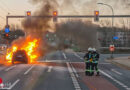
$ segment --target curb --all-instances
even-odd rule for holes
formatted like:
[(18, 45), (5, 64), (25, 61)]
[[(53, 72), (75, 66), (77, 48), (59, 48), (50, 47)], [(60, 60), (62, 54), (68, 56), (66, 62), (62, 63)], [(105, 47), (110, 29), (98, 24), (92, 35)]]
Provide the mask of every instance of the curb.
[(130, 67), (127, 66), (123, 64), (116, 62), (113, 60), (107, 59), (106, 61), (116, 65), (120, 67), (120, 68), (124, 68), (125, 69), (130, 70)]

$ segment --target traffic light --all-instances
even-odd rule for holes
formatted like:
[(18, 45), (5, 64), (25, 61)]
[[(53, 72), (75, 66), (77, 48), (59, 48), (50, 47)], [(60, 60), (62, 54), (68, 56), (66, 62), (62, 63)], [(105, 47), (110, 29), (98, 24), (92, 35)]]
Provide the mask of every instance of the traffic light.
[(94, 11), (94, 21), (99, 21), (99, 11)]
[(58, 11), (53, 11), (53, 16), (55, 16), (56, 17), (58, 13), (56, 12)]
[(4, 35), (7, 37), (9, 37), (9, 34), (7, 33)]
[(57, 13), (57, 11), (53, 11), (53, 22), (57, 22), (58, 11)]
[(9, 39), (10, 36), (9, 33), (5, 33), (4, 36), (5, 39)]
[(27, 11), (27, 16), (31, 16), (31, 11)]

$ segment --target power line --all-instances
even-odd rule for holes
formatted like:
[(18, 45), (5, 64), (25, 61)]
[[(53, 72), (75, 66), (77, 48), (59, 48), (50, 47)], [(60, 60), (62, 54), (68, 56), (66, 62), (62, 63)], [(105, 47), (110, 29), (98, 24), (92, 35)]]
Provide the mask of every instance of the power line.
[(11, 12), (15, 12), (9, 8), (8, 9), (8, 5), (6, 4), (1, 0), (0, 0), (1, 4), (5, 6), (6, 8), (6, 9), (2, 7), (0, 8), (2, 9), (8, 13), (11, 11)]
[(6, 6), (6, 8), (10, 9), (5, 5), (5, 2), (4, 4), (2, 0), (0, 0), (1, 3)]
[(0, 18), (4, 19), (5, 21), (6, 19), (4, 17), (0, 16)]
[(4, 11), (8, 13), (8, 11), (2, 7), (0, 5), (0, 8)]
[(9, 9), (5, 3), (1, 0), (0, 1), (8, 10), (9, 10)]

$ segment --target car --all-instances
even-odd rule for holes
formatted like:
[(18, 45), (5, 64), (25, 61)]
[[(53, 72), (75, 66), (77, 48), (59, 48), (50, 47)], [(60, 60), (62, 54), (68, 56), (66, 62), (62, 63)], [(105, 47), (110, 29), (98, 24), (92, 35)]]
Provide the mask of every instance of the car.
[(27, 64), (28, 63), (28, 59), (27, 54), (25, 50), (17, 50), (17, 51), (13, 53), (12, 62), (12, 64), (16, 64), (14, 63), (16, 62), (19, 61), (17, 62), (22, 62)]

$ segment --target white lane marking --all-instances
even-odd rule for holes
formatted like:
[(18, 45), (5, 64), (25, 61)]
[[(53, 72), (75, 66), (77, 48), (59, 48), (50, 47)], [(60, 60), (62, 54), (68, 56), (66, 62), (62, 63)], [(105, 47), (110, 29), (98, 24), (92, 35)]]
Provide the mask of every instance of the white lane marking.
[(113, 78), (113, 77), (101, 70), (99, 70), (100, 72), (115, 82), (126, 89), (127, 90), (129, 89), (129, 87), (117, 80)]
[(75, 69), (71, 63), (72, 69), (74, 72), (77, 78), (80, 76), (78, 75), (76, 70)]
[(29, 73), (30, 70), (31, 72), (31, 69), (35, 66), (33, 65), (23, 74), (25, 75)]
[(42, 63), (43, 62), (43, 63), (46, 62), (66, 62), (66, 60), (47, 60), (45, 61), (37, 61)]
[[(76, 53), (74, 53), (74, 55), (82, 60), (84, 60), (84, 58), (83, 58)], [(112, 64), (110, 63), (98, 63), (101, 64)]]
[(74, 53), (74, 55), (82, 60), (84, 59), (76, 53)]
[[(86, 64), (84, 62), (73, 62), (71, 63), (75, 63)], [(110, 63), (100, 63), (99, 61), (99, 64), (112, 64)]]
[(69, 63), (68, 62), (66, 63), (71, 77), (73, 84), (75, 88), (75, 90), (81, 90), (81, 89), (75, 75), (74, 74), (71, 67)]
[(119, 72), (114, 69), (112, 69), (110, 70), (120, 75), (121, 75), (123, 74)]
[(65, 59), (67, 59), (67, 58), (64, 52), (62, 53)]
[(13, 66), (12, 66), (6, 69), (5, 71), (8, 71), (14, 68), (15, 67), (17, 66), (15, 65)]
[(11, 90), (20, 80), (21, 79), (17, 79), (9, 88)]
[(99, 61), (99, 64), (112, 64), (110, 63), (100, 63)]
[(86, 64), (83, 62), (69, 62), (72, 63), (82, 64)]
[(46, 72), (51, 72), (52, 68), (52, 66), (49, 66), (48, 71)]
[(0, 71), (7, 69), (7, 67), (3, 66), (1, 66), (0, 69)]

